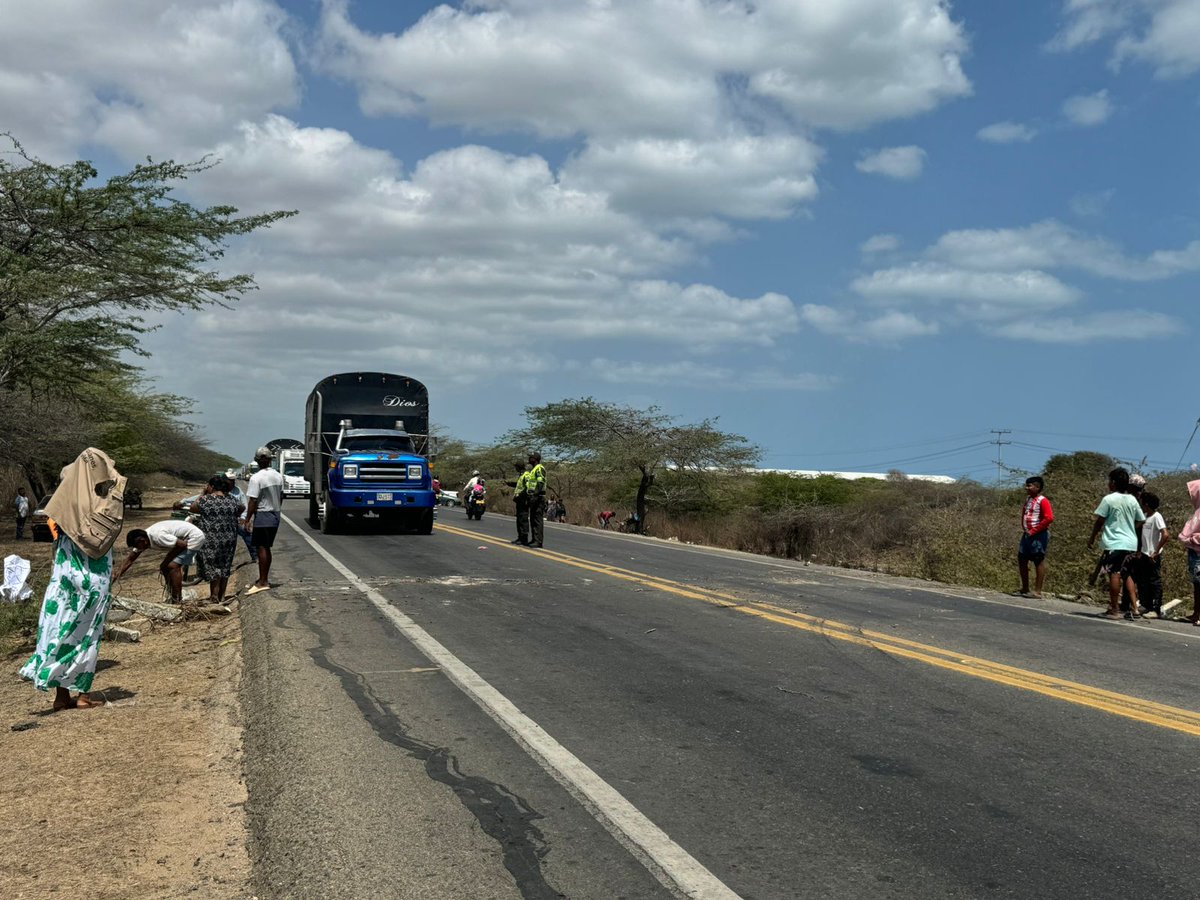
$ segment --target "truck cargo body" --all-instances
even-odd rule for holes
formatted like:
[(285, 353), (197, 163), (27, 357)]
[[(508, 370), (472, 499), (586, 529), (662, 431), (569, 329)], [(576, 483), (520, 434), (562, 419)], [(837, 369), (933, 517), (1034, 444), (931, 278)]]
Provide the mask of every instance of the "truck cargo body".
[(280, 449), (277, 454), (277, 467), (284, 479), (283, 494), (284, 498), (308, 498), (311, 493), (311, 482), (305, 477), (305, 453), (303, 449)]
[(435, 498), (428, 458), (435, 446), (429, 435), (428, 393), (424, 385), (412, 378), (385, 373), (346, 373), (328, 377), (315, 385), (306, 405), (305, 476), (311, 486), (310, 519), (325, 531), (337, 530), (350, 519), (372, 516), (425, 534), (432, 531)]

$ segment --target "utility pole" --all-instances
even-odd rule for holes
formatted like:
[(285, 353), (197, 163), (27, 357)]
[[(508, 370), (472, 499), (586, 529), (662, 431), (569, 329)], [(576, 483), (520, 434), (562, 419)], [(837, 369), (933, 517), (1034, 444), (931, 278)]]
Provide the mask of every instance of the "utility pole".
[(1003, 440), (1003, 436), (1013, 433), (1011, 429), (993, 429), (989, 431), (997, 437), (989, 443), (997, 445), (997, 456), (996, 460), (997, 470), (998, 482), (1003, 480), (1003, 473), (1002, 448), (1004, 445), (1011, 444), (1012, 440)]

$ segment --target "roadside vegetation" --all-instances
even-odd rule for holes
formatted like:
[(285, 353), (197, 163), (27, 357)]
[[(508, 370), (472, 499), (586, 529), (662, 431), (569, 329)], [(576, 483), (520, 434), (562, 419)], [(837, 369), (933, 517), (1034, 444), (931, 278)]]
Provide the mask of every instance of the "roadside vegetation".
[[(241, 217), (233, 206), (195, 207), (176, 196), (179, 186), (216, 164), (208, 160), (186, 163), (148, 161), (102, 182), (95, 168), (86, 161), (54, 166), (28, 155), (13, 136), (0, 133), (0, 424), (0, 495), (8, 512), (4, 527), (12, 526), (12, 500), (18, 486), (26, 486), (32, 507), (53, 490), (60, 470), (89, 445), (105, 450), (136, 488), (151, 471), (196, 480), (238, 463), (212, 450), (188, 419), (191, 400), (156, 390), (137, 363), (144, 354), (140, 340), (165, 313), (183, 314), (232, 304), (256, 286), (251, 274), (221, 272), (221, 262), (229, 242), (294, 214), (285, 210)], [(35, 582), (35, 597), (25, 604), (0, 609), (0, 638), (34, 616), (44, 582)]]
[[(620, 449), (634, 445), (612, 428), (590, 432), (593, 452), (580, 440), (566, 453), (554, 430), (542, 426), (566, 406), (573, 414), (594, 401), (565, 401), (527, 411), (531, 427), (512, 432), (499, 444), (473, 448), (456, 441), (445, 441), (437, 469), (447, 489), (459, 487), (476, 467), (489, 479), (489, 500), (494, 510), (512, 514), (510, 481), (529, 448), (540, 447), (546, 455), (549, 493), (564, 500), (569, 524), (595, 527), (600, 510), (615, 510), (618, 522), (644, 502), (646, 532), (655, 537), (999, 591), (1012, 591), (1019, 586), (1016, 564), (1024, 475), (1000, 487), (971, 482), (944, 484), (913, 480), (896, 471), (886, 480), (846, 480), (830, 476), (808, 477), (753, 471), (748, 467), (757, 455), (737, 435), (722, 435), (712, 422), (703, 423), (701, 446), (716, 450), (701, 457), (663, 453), (648, 485), (635, 454), (622, 459)], [(1107, 473), (1119, 463), (1105, 454), (1083, 451), (1049, 458), (1043, 472), (1054, 513), (1047, 591), (1082, 598), (1107, 596), (1091, 584), (1099, 549), (1087, 551), (1095, 507), (1107, 490)], [(1187, 473), (1146, 473), (1148, 489), (1161, 497), (1161, 510), (1173, 535), (1193, 513), (1186, 489)], [(1190, 609), (1191, 590), (1183, 551), (1177, 544), (1164, 555), (1164, 597), (1183, 598)], [(661, 412), (627, 411), (631, 419), (645, 423)], [(665, 417), (667, 428), (696, 435)]]

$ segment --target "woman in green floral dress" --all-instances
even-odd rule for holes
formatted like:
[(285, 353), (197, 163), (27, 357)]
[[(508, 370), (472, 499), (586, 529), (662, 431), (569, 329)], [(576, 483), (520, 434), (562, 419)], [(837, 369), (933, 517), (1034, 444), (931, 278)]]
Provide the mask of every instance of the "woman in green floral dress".
[[(111, 550), (100, 559), (91, 559), (65, 534), (60, 534), (55, 549), (54, 567), (44, 599), (40, 618), (36, 651), (21, 671), (21, 676), (31, 681), (40, 690), (56, 689), (54, 709), (98, 705), (87, 697), (95, 674), (100, 643), (109, 606), (112, 569)], [(80, 692), (77, 698), (70, 697), (70, 691)]]
[(57, 535), (53, 568), (40, 613), (36, 651), (19, 673), (41, 691), (55, 690), (54, 710), (95, 707), (104, 703), (89, 698), (106, 617), (109, 608), (112, 579), (112, 546), (123, 525), (123, 494), (126, 480), (103, 452), (90, 447), (61, 472), (60, 483), (46, 509)]

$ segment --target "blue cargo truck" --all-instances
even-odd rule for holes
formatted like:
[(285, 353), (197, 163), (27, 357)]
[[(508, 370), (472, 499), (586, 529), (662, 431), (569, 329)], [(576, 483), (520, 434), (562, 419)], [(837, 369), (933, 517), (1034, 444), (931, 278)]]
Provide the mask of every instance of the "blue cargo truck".
[(356, 372), (329, 376), (316, 384), (307, 401), (305, 423), (305, 476), (311, 486), (309, 520), (324, 533), (334, 533), (358, 518), (379, 518), (394, 528), (432, 534), (435, 500), (429, 463), (436, 453), (436, 440), (429, 435), (428, 391), (422, 383), (406, 376), (374, 372)]

